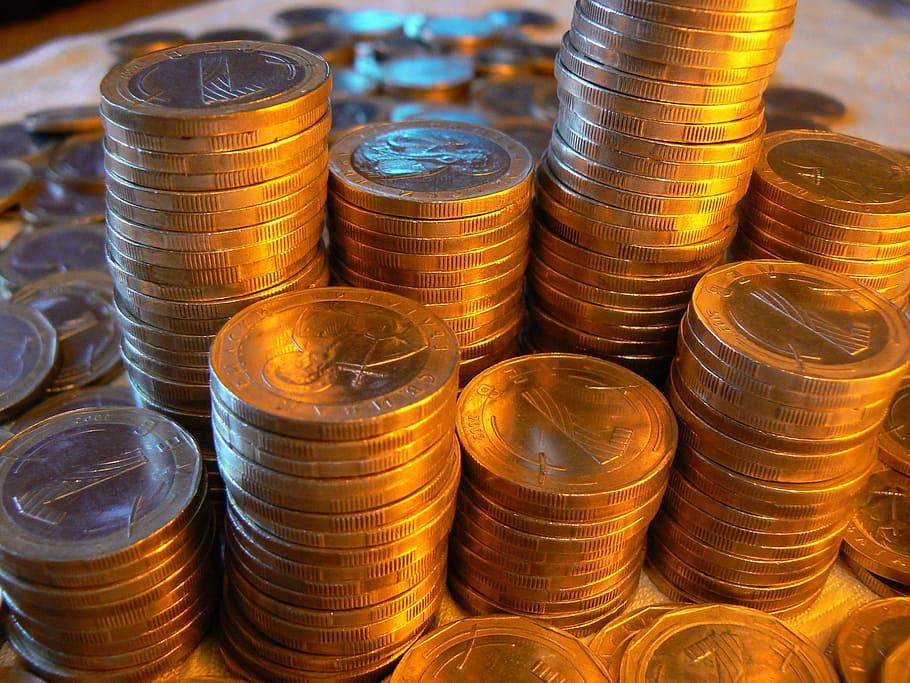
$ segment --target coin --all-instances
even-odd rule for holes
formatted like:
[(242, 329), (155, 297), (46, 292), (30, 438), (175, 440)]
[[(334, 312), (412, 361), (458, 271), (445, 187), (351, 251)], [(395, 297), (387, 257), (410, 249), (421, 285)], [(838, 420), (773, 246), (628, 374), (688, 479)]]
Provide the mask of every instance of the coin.
[(134, 398), (128, 387), (112, 384), (106, 385), (90, 386), (58, 394), (43, 400), (33, 406), (6, 425), (11, 432), (17, 432), (34, 423), (57, 414), (80, 408), (95, 407), (132, 406), (136, 405)]
[(155, 31), (145, 31), (122, 34), (109, 39), (108, 47), (118, 59), (127, 60), (146, 54), (150, 52), (177, 46), (187, 42), (189, 38), (183, 31), (162, 29)]
[(781, 85), (775, 85), (766, 89), (764, 96), (766, 107), (769, 111), (798, 115), (824, 122), (835, 122), (842, 119), (847, 111), (846, 106), (834, 96), (811, 88)]
[(843, 681), (859, 683), (876, 680), (876, 673), (891, 653), (905, 640), (910, 632), (910, 598), (895, 597), (876, 600), (862, 605), (850, 613), (838, 629), (834, 644), (834, 662)]
[(0, 415), (5, 419), (23, 410), (38, 397), (52, 377), (58, 364), (58, 334), (53, 325), (40, 310), (21, 303), (2, 302), (0, 309), (4, 361), (2, 381), (0, 385)]
[(56, 224), (93, 223), (103, 221), (105, 212), (105, 199), (101, 195), (84, 192), (58, 184), (45, 182), (41, 184), (35, 193), (23, 199), (19, 209), (20, 215), (30, 223), (42, 226)]
[(454, 675), (485, 675), (491, 671), (500, 670), (507, 675), (520, 675), (520, 671), (527, 671), (529, 675), (538, 675), (544, 670), (550, 675), (593, 682), (609, 680), (594, 656), (578, 639), (524, 617), (495, 615), (482, 617), (471, 617), (450, 623), (420, 638), (396, 667), (390, 679), (390, 683), (403, 683), (417, 680), (426, 676), (447, 676), (451, 669)]
[(768, 680), (784, 680), (791, 674), (817, 681), (837, 681), (837, 674), (822, 652), (775, 617), (756, 610), (729, 605), (704, 605), (679, 609), (659, 617), (651, 626), (638, 633), (630, 642), (623, 655), (620, 670), (622, 680), (634, 681), (645, 680), (656, 671), (673, 672), (668, 675), (686, 678), (703, 675), (716, 675), (717, 671), (749, 670)]
[(26, 163), (17, 159), (1, 159), (0, 164), (0, 210), (5, 210), (27, 199), (29, 186), (33, 179), (33, 173), (30, 166)]
[(399, 57), (385, 61), (382, 65), (383, 92), (392, 97), (449, 102), (466, 100), (474, 72), (474, 66), (472, 60), (451, 55), (436, 56), (435, 55)]
[(650, 626), (656, 619), (667, 613), (684, 606), (680, 603), (671, 603), (646, 606), (608, 622), (602, 629), (595, 634), (589, 645), (590, 649), (600, 658), (602, 663), (607, 670), (609, 681), (618, 681), (621, 657), (630, 640), (639, 632)]
[(107, 268), (104, 256), (104, 224), (93, 223), (87, 224), (75, 223), (51, 226), (38, 230), (22, 231), (14, 237), (0, 255), (0, 282), (13, 291), (44, 276), (64, 271), (81, 270), (96, 270), (104, 272)]

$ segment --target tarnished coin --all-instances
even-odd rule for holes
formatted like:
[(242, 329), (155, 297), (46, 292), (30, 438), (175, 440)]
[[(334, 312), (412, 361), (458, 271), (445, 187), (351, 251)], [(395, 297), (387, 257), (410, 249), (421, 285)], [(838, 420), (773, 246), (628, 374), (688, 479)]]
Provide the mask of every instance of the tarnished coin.
[(834, 668), (818, 648), (789, 628), (777, 618), (757, 610), (730, 605), (708, 605), (680, 609), (664, 615), (632, 639), (623, 655), (620, 671), (621, 681), (650, 681), (656, 676), (666, 676), (676, 680), (716, 680), (718, 675), (735, 675), (744, 671), (762, 681), (814, 681), (835, 683), (838, 679)]
[(56, 371), (58, 360), (58, 343), (57, 330), (40, 310), (22, 303), (2, 302), (0, 306), (0, 345), (2, 349), (3, 361), (0, 366), (0, 418), (7, 418), (28, 406), (41, 392)]
[(842, 680), (846, 683), (867, 683), (890, 680), (879, 676), (884, 660), (910, 636), (910, 597), (896, 597), (877, 600), (861, 605), (848, 615), (839, 627), (834, 643), (834, 660)]
[(452, 680), (474, 680), (495, 671), (506, 677), (518, 677), (524, 672), (529, 676), (540, 676), (544, 671), (548, 677), (563, 677), (567, 680), (581, 680), (591, 683), (610, 680), (597, 660), (581, 641), (558, 630), (520, 616), (487, 616), (467, 618), (450, 623), (422, 637), (408, 651), (396, 667), (390, 679), (390, 683), (411, 683), (430, 677)]
[[(457, 362), (457, 342), (445, 323), (420, 305), (393, 294), (346, 288), (321, 288), (280, 296), (254, 304), (235, 317), (220, 331), (212, 346), (212, 390), (232, 412), (246, 420), (278, 432), (312, 438), (363, 438), (382, 433), (432, 411), (437, 393), (452, 380)], [(285, 329), (280, 337), (274, 333), (278, 327)], [(275, 404), (274, 395), (281, 396), (281, 404)]]

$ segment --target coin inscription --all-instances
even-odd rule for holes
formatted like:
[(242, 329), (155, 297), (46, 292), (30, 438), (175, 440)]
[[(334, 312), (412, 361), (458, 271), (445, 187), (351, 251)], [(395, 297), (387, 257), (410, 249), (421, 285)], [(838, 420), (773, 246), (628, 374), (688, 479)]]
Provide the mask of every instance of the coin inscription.
[(352, 164), (356, 170), (369, 180), (398, 189), (416, 191), (461, 190), (487, 183), (508, 172), (512, 161), (508, 152), (493, 141), (468, 131), (451, 129), (414, 127), (398, 130), (392, 130), (365, 141), (353, 151)]

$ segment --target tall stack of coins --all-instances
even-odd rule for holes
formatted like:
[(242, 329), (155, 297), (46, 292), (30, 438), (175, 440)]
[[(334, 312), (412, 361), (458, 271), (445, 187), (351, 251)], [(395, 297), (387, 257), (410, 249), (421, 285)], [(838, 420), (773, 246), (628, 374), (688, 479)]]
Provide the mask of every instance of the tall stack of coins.
[(572, 350), (611, 359), (661, 382), (673, 353), (675, 330), (696, 280), (721, 260), (735, 230), (735, 205), (746, 190), (764, 130), (761, 96), (792, 27), (795, 0), (742, 1), (694, 0), (671, 4), (637, 0), (578, 0), (570, 29), (564, 36), (555, 66), (559, 109), (548, 149), (537, 171), (535, 247), (529, 274), (529, 348), (539, 350)]
[(671, 598), (734, 602), (781, 614), (802, 608), (817, 596), (837, 555), (857, 497), (875, 462), (877, 434), (896, 390), (907, 369), (910, 333), (905, 316), (878, 294), (837, 273), (795, 262), (762, 260), (733, 263), (710, 271), (698, 284), (680, 327), (678, 350), (671, 369), (667, 393), (681, 425), (680, 443), (666, 495), (650, 532), (649, 558), (654, 580)]
[(233, 317), (216, 337), (211, 351), (213, 418), (217, 456), (228, 494), (222, 634), (223, 655), (232, 667), (271, 682), (323, 679), (366, 680), (387, 668), (430, 623), (445, 585), (447, 542), (461, 470), (453, 424), (459, 355), (454, 335), (444, 322), (421, 305), (398, 295), (362, 289), (328, 287), (284, 294), (256, 304)]
[(141, 407), (83, 408), (45, 419), (13, 435), (4, 445), (0, 469), (0, 580), (9, 610), (9, 642), (31, 669), (50, 680), (149, 680), (169, 670), (194, 649), (207, 630), (218, 603), (213, 581), (215, 530), (205, 496), (205, 482), (199, 449), (188, 432), (166, 417)]
[(101, 83), (107, 189), (107, 251), (123, 333), (122, 355), (132, 387), (143, 403), (177, 419), (203, 437), (209, 430), (208, 350), (217, 331), (231, 315), (253, 302), (286, 291), (328, 283), (328, 269), (320, 241), (324, 214), (327, 154), (329, 70), (323, 59), (294, 46), (244, 41), (193, 44), (142, 56), (112, 70)]
[(654, 386), (628, 369), (606, 360), (575, 354), (533, 354), (504, 361), (480, 373), (464, 388), (459, 399), (456, 429), (462, 448), (464, 472), (450, 547), (450, 586), (454, 596), (475, 612), (506, 611), (531, 617), (579, 635), (590, 633), (623, 608), (637, 585), (645, 553), (646, 531), (664, 492), (677, 439), (676, 421), (666, 400)]
[(735, 254), (743, 258), (779, 258), (807, 263), (847, 275), (878, 292), (900, 306), (906, 306), (910, 283), (910, 162), (906, 156), (875, 143), (833, 132), (798, 130), (772, 133), (766, 136), (760, 160), (756, 165), (734, 245)]
[(503, 133), (476, 125), (446, 121), (415, 121), (369, 125), (345, 135), (332, 146), (329, 163), (329, 226), (333, 267), (339, 279), (350, 285), (393, 292), (419, 301), (449, 324), (456, 333), (460, 350), (462, 384), (483, 368), (514, 355), (523, 318), (522, 286), (529, 250), (529, 214), (533, 160), (526, 148)]

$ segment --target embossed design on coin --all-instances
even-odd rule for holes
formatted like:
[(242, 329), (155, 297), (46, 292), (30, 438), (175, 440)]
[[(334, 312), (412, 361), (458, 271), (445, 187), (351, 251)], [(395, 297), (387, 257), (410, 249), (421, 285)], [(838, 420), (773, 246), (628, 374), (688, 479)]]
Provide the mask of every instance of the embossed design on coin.
[(461, 190), (488, 182), (490, 178), (507, 172), (511, 162), (508, 153), (493, 141), (467, 131), (423, 128), (415, 128), (389, 131), (361, 144), (353, 153), (352, 164), (363, 175), (373, 181), (393, 187), (418, 191), (441, 190)]

